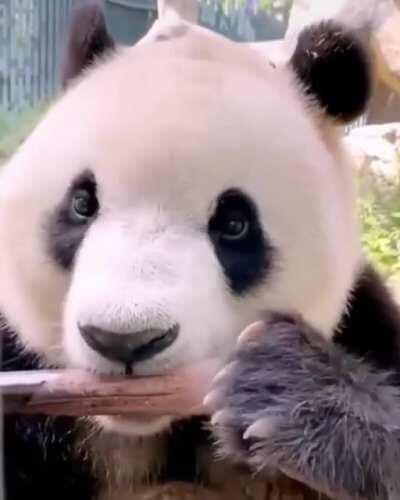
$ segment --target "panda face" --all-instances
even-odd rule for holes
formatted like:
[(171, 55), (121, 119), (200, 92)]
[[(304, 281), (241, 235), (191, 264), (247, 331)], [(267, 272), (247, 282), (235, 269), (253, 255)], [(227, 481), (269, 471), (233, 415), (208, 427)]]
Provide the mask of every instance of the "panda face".
[[(12, 327), (16, 328), (25, 344), (44, 355), (47, 361), (97, 372), (148, 375), (165, 372), (177, 366), (206, 358), (224, 360), (242, 329), (269, 310), (296, 312), (329, 336), (341, 313), (360, 256), (349, 169), (336, 143), (330, 146), (316, 129), (314, 118), (287, 68), (274, 69), (255, 52), (195, 28), (178, 39), (164, 43), (150, 42), (118, 51), (116, 55), (89, 72), (56, 103), (26, 143), (3, 170), (0, 179), (0, 305)], [(120, 422), (112, 427), (124, 431), (135, 426)], [(136, 424), (141, 433), (157, 431), (159, 426), (144, 428)]]

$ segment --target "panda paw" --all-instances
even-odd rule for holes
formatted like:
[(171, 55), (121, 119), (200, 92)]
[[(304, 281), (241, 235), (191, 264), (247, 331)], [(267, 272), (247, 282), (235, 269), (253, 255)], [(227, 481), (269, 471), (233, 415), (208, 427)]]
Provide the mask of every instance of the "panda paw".
[(212, 429), (217, 441), (217, 450), (222, 457), (248, 465), (255, 471), (271, 472), (279, 471), (324, 493), (341, 498), (387, 499), (389, 486), (400, 496), (400, 481), (397, 473), (400, 454), (399, 407), (400, 394), (390, 383), (390, 374), (377, 373), (330, 342), (326, 341), (300, 319), (274, 315), (267, 320), (254, 324), (242, 334), (231, 360), (215, 378), (205, 404), (212, 412)]
[(211, 426), (217, 441), (217, 449), (220, 456), (249, 465), (256, 470), (262, 469), (267, 471), (282, 470), (297, 478), (302, 475), (298, 467), (304, 457), (304, 433), (310, 425), (310, 415), (317, 426), (327, 417), (322, 407), (321, 412), (314, 406), (319, 404), (318, 397), (328, 384), (333, 382), (331, 375), (338, 368), (332, 360), (329, 344), (299, 319), (280, 315), (271, 315), (267, 320), (253, 324), (243, 332), (239, 339), (236, 351), (227, 365), (214, 379), (211, 390), (204, 403), (212, 412)]

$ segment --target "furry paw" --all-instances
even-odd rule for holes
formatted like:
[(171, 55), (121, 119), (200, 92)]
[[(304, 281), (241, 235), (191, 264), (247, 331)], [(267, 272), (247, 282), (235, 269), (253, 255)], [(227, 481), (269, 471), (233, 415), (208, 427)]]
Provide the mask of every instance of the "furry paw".
[(220, 455), (228, 459), (248, 464), (256, 471), (279, 471), (335, 498), (388, 499), (390, 488), (400, 495), (400, 483), (397, 472), (400, 455), (400, 393), (390, 383), (389, 374), (377, 373), (364, 363), (354, 358), (332, 343), (328, 342), (300, 320), (276, 315), (263, 322), (255, 324), (241, 335), (236, 351), (230, 362), (216, 377), (204, 404), (212, 410), (212, 425)]
[[(240, 462), (246, 462), (258, 468), (280, 468), (282, 451), (277, 448), (276, 436), (281, 435), (284, 429), (288, 430), (294, 414), (301, 411), (301, 407), (307, 404), (310, 395), (321, 389), (322, 377), (315, 377), (315, 364), (320, 362), (319, 371), (324, 372), (321, 350), (317, 348), (323, 341), (299, 320), (274, 314), (266, 321), (256, 323), (245, 330), (239, 339), (237, 349), (228, 365), (215, 377), (211, 391), (205, 400), (205, 404), (213, 411), (212, 426), (218, 441), (219, 452), (223, 455)], [(264, 452), (258, 453), (261, 445)]]

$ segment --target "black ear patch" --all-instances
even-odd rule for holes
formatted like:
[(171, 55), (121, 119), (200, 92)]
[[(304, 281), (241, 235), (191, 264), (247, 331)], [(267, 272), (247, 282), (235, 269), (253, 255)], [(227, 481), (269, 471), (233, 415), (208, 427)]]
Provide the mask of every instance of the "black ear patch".
[(115, 45), (114, 41), (107, 29), (103, 8), (99, 1), (91, 0), (85, 0), (81, 5), (73, 9), (69, 33), (67, 43), (67, 47), (62, 75), (62, 84), (64, 88), (68, 85), (69, 81), (76, 77), (86, 68), (92, 64), (95, 59), (110, 50), (114, 49)]
[(355, 34), (332, 21), (328, 21), (308, 27), (300, 34), (295, 52), (292, 57), (291, 64), (297, 76), (305, 88), (306, 93), (318, 101), (320, 105), (328, 115), (343, 122), (348, 122), (358, 117), (364, 112), (369, 100), (371, 89), (371, 73), (368, 55), (362, 44)]

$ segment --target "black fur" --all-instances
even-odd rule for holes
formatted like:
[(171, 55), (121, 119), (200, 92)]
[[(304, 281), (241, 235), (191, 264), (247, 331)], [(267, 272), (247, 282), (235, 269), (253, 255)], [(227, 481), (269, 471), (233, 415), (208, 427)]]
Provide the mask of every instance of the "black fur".
[[(230, 286), (234, 293), (242, 294), (254, 288), (265, 279), (272, 264), (273, 256), (273, 250), (262, 230), (259, 220), (257, 209), (253, 201), (244, 193), (236, 189), (230, 189), (222, 194), (217, 201), (216, 210), (209, 223), (208, 232), (218, 258)], [(231, 217), (240, 217), (248, 221), (249, 228), (245, 237), (236, 241), (227, 240), (223, 236), (223, 228), (226, 222)]]
[(345, 314), (339, 327), (335, 338), (336, 342), (352, 353), (367, 360), (377, 368), (382, 369), (394, 368), (400, 371), (400, 314), (398, 306), (393, 300), (387, 288), (382, 282), (379, 276), (371, 267), (367, 267), (359, 279), (352, 293), (353, 297), (349, 311)]
[(97, 58), (114, 49), (115, 44), (107, 29), (105, 18), (102, 6), (102, 2), (94, 0), (84, 0), (81, 4), (73, 10), (62, 74), (62, 85), (65, 87), (86, 68), (90, 66)]
[(94, 196), (96, 196), (96, 182), (93, 174), (89, 171), (85, 171), (72, 183), (60, 205), (52, 215), (46, 229), (48, 236), (48, 243), (49, 253), (58, 265), (67, 271), (72, 267), (76, 253), (90, 225), (90, 222), (81, 222), (77, 221), (72, 217), (71, 208), (72, 198), (75, 190), (82, 188), (92, 191)]
[(198, 451), (201, 446), (205, 447), (211, 445), (210, 433), (206, 430), (205, 419), (200, 417), (196, 417), (188, 421), (179, 421), (174, 424), (168, 441), (167, 452), (166, 466), (161, 478), (162, 481), (203, 482), (205, 478), (203, 477), (197, 461), (198, 457)]
[[(220, 449), (224, 455), (249, 464), (257, 470), (279, 470), (335, 498), (359, 498), (381, 500), (400, 497), (400, 391), (391, 370), (398, 372), (400, 322), (395, 307), (383, 289), (379, 279), (370, 269), (366, 269), (359, 280), (351, 308), (341, 326), (340, 345), (325, 341), (307, 325), (296, 319), (290, 320), (277, 315), (266, 322), (265, 337), (257, 339), (251, 339), (239, 348), (233, 357), (234, 363), (222, 378), (216, 381), (212, 401), (214, 411), (225, 410), (216, 416), (215, 431), (219, 439)], [(270, 430), (266, 427), (257, 435), (245, 440), (242, 434), (253, 424), (260, 421), (269, 422)], [(360, 355), (366, 356), (369, 362), (386, 369), (376, 371)]]
[[(95, 497), (98, 486), (96, 481), (91, 472), (91, 465), (86, 457), (79, 456), (75, 448), (78, 430), (76, 419), (71, 418), (27, 417), (21, 417), (13, 415), (7, 415), (3, 417), (4, 431), (4, 465), (6, 496), (6, 500), (18, 500), (32, 498), (37, 498), (43, 500), (52, 500), (56, 498), (62, 500), (90, 500)], [(41, 365), (37, 356), (22, 349), (16, 337), (7, 330), (0, 330), (2, 341), (2, 371), (19, 370), (30, 370), (40, 368)]]
[(315, 98), (327, 114), (343, 122), (349, 122), (363, 113), (368, 103), (371, 92), (371, 74), (369, 61), (363, 46), (354, 34), (331, 21), (327, 21), (307, 28), (300, 34), (295, 52), (291, 60), (291, 64), (308, 94)]

